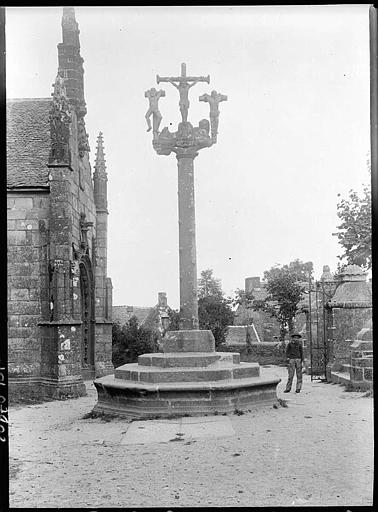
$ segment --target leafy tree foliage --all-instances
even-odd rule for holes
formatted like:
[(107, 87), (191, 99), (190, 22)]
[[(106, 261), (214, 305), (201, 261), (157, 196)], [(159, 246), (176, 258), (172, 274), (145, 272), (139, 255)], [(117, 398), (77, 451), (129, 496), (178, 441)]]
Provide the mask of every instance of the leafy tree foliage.
[(301, 300), (305, 289), (303, 283), (308, 280), (313, 268), (312, 262), (303, 263), (298, 259), (286, 265), (273, 267), (269, 270), (264, 272), (265, 288), (267, 292), (267, 297), (263, 300), (255, 300), (253, 306), (254, 310), (262, 310), (268, 313), (277, 319), (280, 325), (280, 340), (283, 341), (287, 332), (293, 332), (295, 317), (298, 311), (298, 304)]
[(305, 263), (298, 259), (296, 259), (287, 265), (283, 265), (282, 268), (288, 271), (293, 275), (295, 275), (299, 282), (309, 282), (309, 276), (312, 275), (313, 269), (313, 264), (310, 260), (310, 262), (305, 262)]
[(139, 326), (137, 318), (134, 315), (126, 324), (122, 325), (116, 321), (113, 325), (112, 334), (112, 348), (113, 346), (112, 360), (115, 367), (128, 363), (137, 362), (138, 356), (147, 353), (159, 352), (158, 337), (158, 333), (151, 329), (143, 326)]
[(350, 190), (348, 199), (342, 199), (337, 206), (337, 214), (342, 223), (336, 228), (340, 231), (337, 234), (339, 243), (342, 247), (344, 252), (338, 259), (343, 260), (348, 264), (356, 264), (370, 270), (372, 264), (371, 257), (371, 191), (369, 186), (365, 186), (361, 196), (354, 191)]
[(214, 336), (216, 348), (225, 342), (226, 335), (228, 331), (228, 326), (233, 324), (234, 317), (234, 313), (231, 308), (231, 300), (224, 297), (224, 294), (221, 287), (221, 280), (214, 277), (212, 269), (207, 269), (202, 271), (198, 280), (198, 306), (199, 328), (205, 330), (211, 330)]
[(201, 276), (198, 280), (198, 298), (200, 299), (206, 297), (212, 296), (221, 297), (223, 296), (221, 285), (221, 280), (214, 277), (212, 269), (206, 269), (201, 272)]
[(171, 331), (175, 331), (179, 330), (180, 326), (180, 314), (178, 310), (174, 310), (170, 308), (168, 310), (169, 321), (169, 325), (168, 330)]
[(248, 291), (248, 292), (242, 289), (236, 289), (235, 292), (235, 296), (232, 302), (234, 306), (238, 306), (241, 305), (248, 309), (253, 307), (253, 303), (255, 298), (252, 292)]
[(205, 330), (211, 330), (214, 336), (216, 349), (225, 341), (228, 330), (228, 326), (233, 324), (234, 318), (234, 313), (230, 306), (230, 300), (218, 295), (209, 295), (199, 299), (198, 304), (199, 328)]

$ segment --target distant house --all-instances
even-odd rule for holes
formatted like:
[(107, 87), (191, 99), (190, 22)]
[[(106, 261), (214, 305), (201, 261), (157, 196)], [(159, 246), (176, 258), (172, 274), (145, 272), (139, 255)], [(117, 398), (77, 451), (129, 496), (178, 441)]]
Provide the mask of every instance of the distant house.
[[(279, 336), (279, 324), (275, 318), (273, 318), (268, 314), (262, 311), (254, 311), (250, 308), (247, 308), (243, 305), (239, 305), (236, 311), (234, 323), (235, 326), (243, 326), (253, 324), (255, 328), (250, 331), (252, 336), (251, 342), (260, 341), (274, 341), (274, 336)], [(251, 292), (256, 300), (264, 300), (268, 294), (260, 277), (250, 277), (245, 279), (245, 292)]]
[(134, 315), (137, 319), (139, 325), (143, 325), (144, 322), (152, 309), (152, 307), (133, 306), (125, 305), (119, 305), (117, 306), (113, 306), (113, 322), (117, 322), (122, 325), (126, 324)]
[(137, 319), (139, 325), (155, 329), (161, 333), (162, 333), (165, 327), (165, 323), (168, 316), (169, 307), (167, 304), (166, 292), (158, 292), (158, 301), (156, 305), (151, 307), (124, 305), (113, 306), (112, 310), (113, 322), (117, 322), (124, 326), (134, 315)]

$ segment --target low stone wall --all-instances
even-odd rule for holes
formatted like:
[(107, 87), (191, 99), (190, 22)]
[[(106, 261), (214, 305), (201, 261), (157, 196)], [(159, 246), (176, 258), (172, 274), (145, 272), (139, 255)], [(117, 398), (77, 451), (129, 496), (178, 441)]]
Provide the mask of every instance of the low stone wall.
[(352, 343), (351, 347), (350, 370), (350, 379), (353, 387), (359, 387), (364, 388), (372, 386), (373, 382), (373, 349), (371, 341), (356, 340)]
[(223, 345), (218, 349), (219, 351), (240, 352), (240, 360), (243, 362), (257, 362), (261, 365), (273, 365), (286, 366), (286, 356), (285, 349), (281, 347), (277, 347), (277, 342), (262, 342), (258, 343), (253, 343), (248, 347), (242, 347), (239, 345)]
[(247, 326), (230, 326), (229, 325), (228, 330), (226, 337), (226, 345), (231, 347), (234, 346), (238, 346), (239, 348), (246, 345), (247, 333)]

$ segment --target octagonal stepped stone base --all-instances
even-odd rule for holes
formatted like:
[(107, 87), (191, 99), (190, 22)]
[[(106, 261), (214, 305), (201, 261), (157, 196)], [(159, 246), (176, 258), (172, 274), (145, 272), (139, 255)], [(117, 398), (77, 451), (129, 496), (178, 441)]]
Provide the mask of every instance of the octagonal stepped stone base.
[(142, 366), (136, 364), (127, 364), (120, 367), (115, 370), (115, 379), (122, 379), (128, 381), (150, 383), (183, 382), (191, 382), (214, 381), (252, 377), (259, 377), (260, 369), (258, 363), (248, 363), (230, 364), (226, 367), (215, 364), (207, 367), (198, 367), (190, 368), (186, 367), (166, 368), (147, 366)]
[(98, 401), (93, 411), (99, 413), (108, 413), (127, 418), (148, 418), (227, 413), (237, 410), (247, 410), (256, 405), (277, 403), (276, 388), (281, 379), (260, 377), (260, 367), (258, 363), (240, 363), (239, 353), (229, 353), (215, 352), (215, 344), (211, 331), (172, 331), (163, 342), (164, 353), (146, 354), (139, 356), (138, 363), (127, 364), (117, 368), (114, 376), (109, 375), (94, 381), (98, 396)]
[(240, 353), (223, 352), (189, 352), (185, 353), (181, 352), (145, 354), (138, 357), (138, 365), (145, 366), (151, 366), (167, 368), (188, 367), (209, 367), (218, 363), (218, 366), (240, 363)]

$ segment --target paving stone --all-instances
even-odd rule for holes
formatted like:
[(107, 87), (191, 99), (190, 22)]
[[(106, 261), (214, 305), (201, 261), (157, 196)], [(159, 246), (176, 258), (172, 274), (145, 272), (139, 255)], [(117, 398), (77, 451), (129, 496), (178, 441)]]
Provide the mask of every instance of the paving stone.
[[(205, 507), (210, 500), (213, 507), (289, 507), (293, 504), (317, 507), (341, 507), (372, 506), (374, 460), (373, 399), (356, 392), (345, 392), (343, 386), (312, 382), (309, 375), (304, 375), (302, 393), (283, 394), (287, 373), (285, 368), (273, 367), (265, 370), (268, 376), (283, 379), (278, 386), (278, 397), (285, 400), (291, 396), (288, 408), (253, 410), (242, 415), (214, 416), (130, 422), (120, 419), (110, 420), (83, 418), (94, 406), (97, 396), (93, 383), (87, 382), (87, 396), (65, 401), (55, 401), (28, 407), (11, 406), (9, 410), (11, 478), (10, 483), (10, 507), (31, 509), (43, 507), (140, 508)], [(173, 438), (184, 432), (183, 441), (152, 442), (147, 444), (121, 444), (127, 437), (127, 432), (139, 425), (149, 429), (157, 436), (157, 424)], [(217, 433), (219, 420), (227, 420), (235, 435), (201, 436), (200, 430)], [(189, 436), (191, 428), (197, 437)]]

